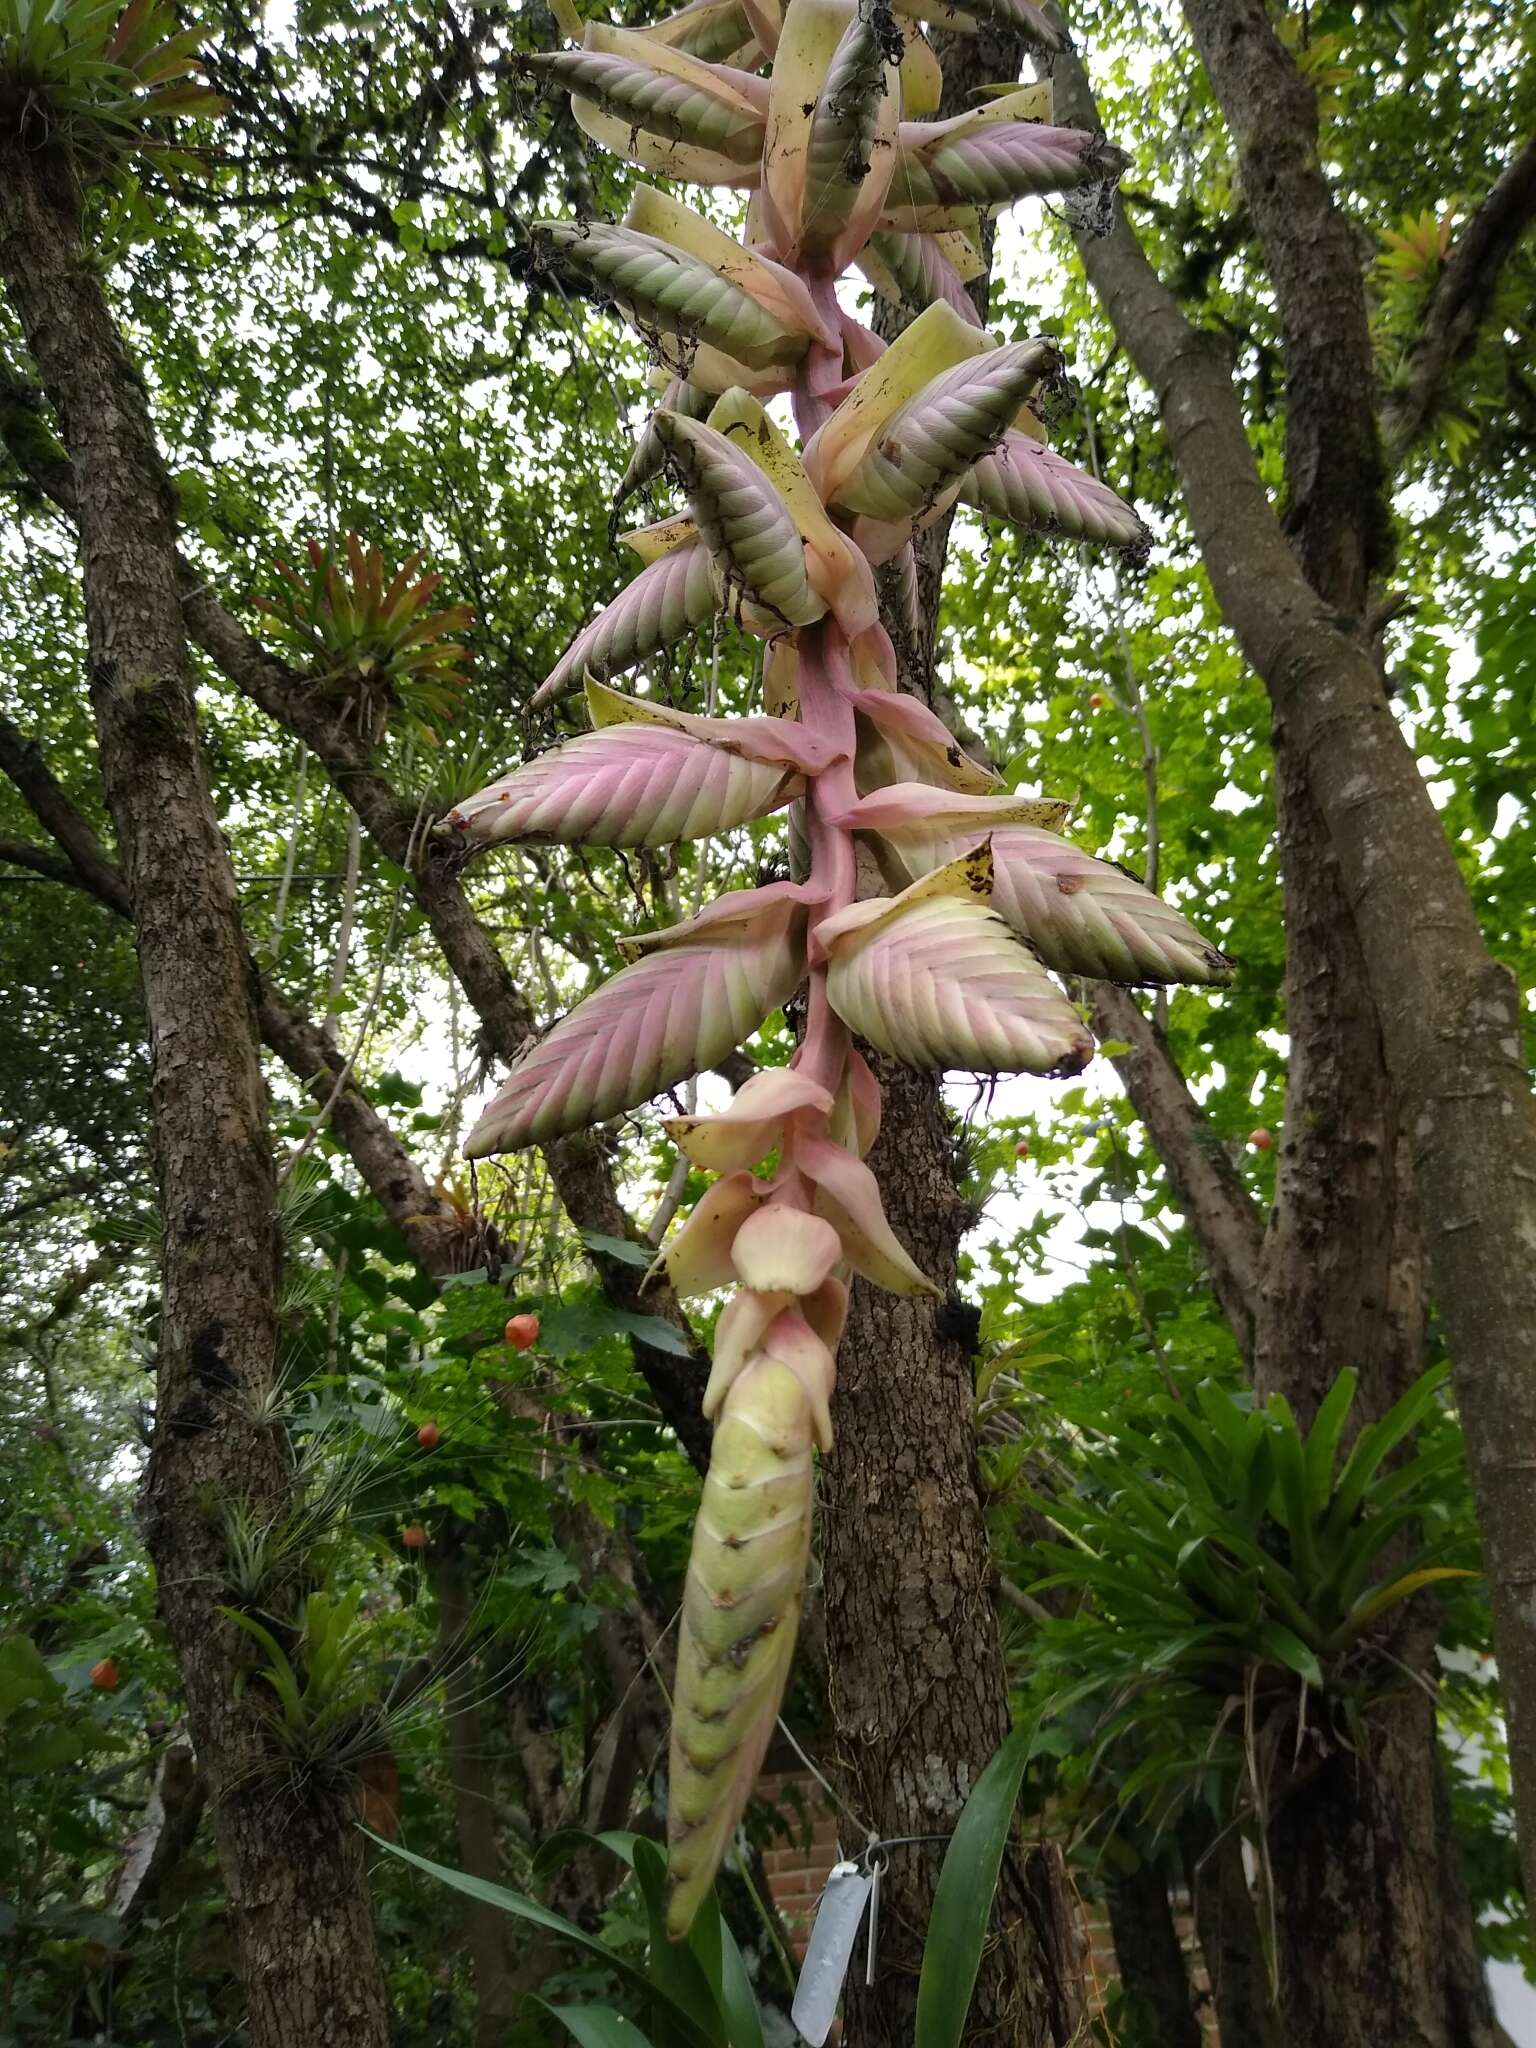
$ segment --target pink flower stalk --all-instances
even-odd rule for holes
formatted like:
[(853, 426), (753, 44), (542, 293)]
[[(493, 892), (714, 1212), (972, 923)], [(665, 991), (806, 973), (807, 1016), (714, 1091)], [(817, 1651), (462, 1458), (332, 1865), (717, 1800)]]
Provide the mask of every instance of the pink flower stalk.
[[(757, 1073), (722, 1113), (673, 1119), (668, 1130), (691, 1162), (720, 1176), (656, 1261), (680, 1296), (734, 1290), (719, 1320), (706, 1405), (716, 1432), (685, 1592), (670, 1767), (670, 1931), (683, 1936), (726, 1851), (767, 1749), (792, 1656), (811, 1537), (814, 1450), (832, 1450), (831, 1398), (851, 1274), (900, 1293), (936, 1292), (893, 1233), (865, 1157), (879, 1129), (880, 1091), (856, 1041), (923, 1068), (1070, 1075), (1091, 1057), (1092, 1037), (1051, 972), (1141, 983), (1224, 980), (1229, 965), (1181, 916), (1126, 874), (1059, 837), (1065, 805), (1008, 795), (927, 707), (896, 692), (896, 656), (877, 612), (872, 566), (910, 560), (914, 534), (960, 501), (1027, 527), (1125, 547), (1145, 539), (1130, 508), (1042, 445), (1033, 399), (1061, 362), (1051, 342), (992, 343), (963, 289), (979, 272), (979, 217), (1023, 195), (1103, 182), (1122, 161), (1099, 137), (1051, 126), (1049, 84), (1028, 85), (945, 122), (917, 118), (938, 106), (937, 66), (919, 27), (876, 0), (701, 0), (643, 33), (589, 24), (577, 49), (539, 60), (594, 138), (655, 173), (751, 193), (742, 244), (657, 189), (640, 186), (623, 225), (554, 222), (534, 231), (547, 256), (622, 310), (656, 352), (665, 389), (625, 479), (626, 493), (668, 472), (688, 510), (626, 537), (642, 571), (577, 639), (533, 701), (585, 684), (592, 731), (523, 764), (449, 816), (472, 846), (519, 839), (653, 846), (722, 831), (788, 807), (797, 880), (725, 895), (682, 925), (621, 943), (634, 962), (560, 1021), (519, 1060), (468, 1140), (470, 1157), (523, 1147), (616, 1115), (717, 1062), (807, 982), (806, 1028), (789, 1067)], [(606, 686), (720, 610), (764, 640), (765, 717), (694, 717)], [(916, 303), (917, 315), (889, 348), (838, 305), (834, 281), (857, 260), (881, 292)], [(1049, 50), (1058, 34), (1029, 0), (981, 0), (960, 22), (1000, 19)], [(859, 899), (857, 845), (867, 844), (892, 893)], [(791, 447), (762, 402), (789, 393), (802, 445)]]

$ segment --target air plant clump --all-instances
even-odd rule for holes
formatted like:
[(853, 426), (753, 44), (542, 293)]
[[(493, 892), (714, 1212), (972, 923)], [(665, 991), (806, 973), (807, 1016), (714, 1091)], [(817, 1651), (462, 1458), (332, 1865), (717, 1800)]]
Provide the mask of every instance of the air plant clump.
[(251, 601), (275, 624), (291, 656), (308, 670), (315, 687), (336, 698), (367, 740), (377, 740), (397, 713), (418, 737), (436, 745), (439, 727), (455, 717), (465, 682), (466, 649), (454, 641), (472, 623), (472, 612), (461, 605), (432, 613), (427, 606), (444, 579), (438, 573), (420, 574), (424, 553), (413, 553), (391, 578), (379, 549), (365, 549), (356, 533), (347, 534), (344, 563), (314, 540), (307, 543), (308, 574), (277, 563), (283, 587), (273, 596), (258, 595)]
[(32, 150), (60, 140), (68, 145), (79, 165), (98, 176), (133, 152), (166, 147), (156, 131), (160, 123), (186, 115), (218, 115), (226, 102), (199, 78), (201, 28), (178, 28), (174, 11), (161, 0), (133, 0), (123, 9), (116, 0), (0, 0), (0, 143), (11, 138)]
[[(667, 1127), (690, 1164), (718, 1177), (655, 1263), (684, 1298), (727, 1289), (704, 1406), (716, 1429), (684, 1597), (669, 1776), (670, 1932), (683, 1936), (729, 1845), (768, 1744), (793, 1652), (811, 1537), (814, 1454), (832, 1449), (831, 1398), (851, 1274), (904, 1295), (938, 1292), (893, 1233), (865, 1157), (879, 1129), (882, 1095), (857, 1041), (921, 1068), (1070, 1075), (1089, 1060), (1094, 1043), (1053, 973), (1149, 984), (1222, 981), (1230, 967), (1177, 910), (1061, 836), (1065, 804), (1010, 794), (923, 703), (898, 692), (895, 651), (876, 604), (875, 567), (912, 564), (913, 537), (960, 500), (1019, 526), (1130, 549), (1146, 541), (1135, 512), (1041, 443), (1037, 396), (1062, 370), (1052, 342), (993, 343), (965, 288), (978, 275), (981, 216), (1025, 195), (1103, 187), (1124, 160), (1098, 136), (1051, 125), (1049, 83), (1028, 85), (940, 122), (938, 66), (917, 22), (862, 0), (700, 0), (648, 31), (587, 26), (579, 49), (543, 61), (590, 137), (653, 173), (751, 194), (741, 243), (655, 187), (639, 185), (623, 223), (556, 222), (534, 227), (534, 248), (623, 313), (654, 348), (664, 389), (622, 487), (626, 494), (666, 472), (687, 504), (682, 513), (624, 536), (640, 572), (577, 638), (534, 698), (536, 708), (582, 687), (591, 729), (514, 770), (450, 812), (444, 828), (470, 847), (520, 840), (657, 848), (788, 811), (791, 878), (721, 896), (675, 927), (620, 941), (631, 963), (523, 1052), (467, 1142), (472, 1158), (542, 1143), (626, 1111), (716, 1063), (803, 989), (805, 1029), (789, 1066), (756, 1073), (723, 1112), (675, 1118)], [(764, 716), (704, 717), (619, 693), (609, 682), (722, 612), (763, 640)], [(889, 347), (838, 303), (835, 283), (853, 262), (916, 315)], [(947, 28), (997, 20), (1049, 51), (1061, 38), (1029, 0), (985, 0)], [(889, 893), (859, 896), (859, 848), (867, 849)], [(788, 393), (798, 447), (764, 408)]]

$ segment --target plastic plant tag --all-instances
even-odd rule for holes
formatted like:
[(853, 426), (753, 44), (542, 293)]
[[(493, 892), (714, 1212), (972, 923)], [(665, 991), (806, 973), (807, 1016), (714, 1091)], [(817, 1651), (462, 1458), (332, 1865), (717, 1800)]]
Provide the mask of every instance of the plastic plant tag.
[(822, 2048), (834, 2018), (873, 1881), (855, 1862), (842, 1860), (832, 1870), (819, 1903), (790, 2014), (800, 2037), (813, 2048)]

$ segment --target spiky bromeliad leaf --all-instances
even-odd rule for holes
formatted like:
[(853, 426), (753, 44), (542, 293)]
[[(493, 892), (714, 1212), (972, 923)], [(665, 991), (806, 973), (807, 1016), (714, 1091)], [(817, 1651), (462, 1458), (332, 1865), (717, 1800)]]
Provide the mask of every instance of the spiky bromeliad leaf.
[(1116, 548), (1132, 549), (1144, 546), (1150, 536), (1135, 512), (1098, 480), (1021, 433), (1010, 430), (992, 453), (977, 460), (961, 484), (960, 501), (1025, 529), (1062, 532), (1074, 538)]
[(775, 1358), (759, 1354), (737, 1375), (724, 1397), (693, 1541), (680, 1629), (669, 1772), (669, 1930), (676, 1938), (685, 1933), (724, 1856), (767, 1751), (792, 1657), (803, 1597), (813, 1503), (812, 1408), (797, 1373)]
[(871, 449), (898, 414), (942, 373), (984, 353), (987, 338), (946, 303), (938, 301), (919, 314), (873, 364), (860, 375), (848, 395), (815, 433), (804, 450), (804, 469), (827, 503), (839, 502), (847, 479), (856, 472)]
[(841, 1018), (873, 1044), (915, 1068), (1073, 1074), (1092, 1057), (1093, 1040), (1074, 1009), (988, 902), (992, 884), (991, 859), (985, 845), (915, 884), (898, 897), (861, 902), (821, 923), (816, 939), (828, 949), (828, 998)]
[(687, 376), (694, 363), (693, 348), (703, 343), (750, 371), (788, 369), (804, 354), (809, 336), (793, 331), (750, 296), (745, 289), (698, 258), (637, 230), (605, 224), (556, 221), (537, 225), (535, 236), (562, 264), (613, 301), (643, 336), (652, 341), (675, 374)]
[(1219, 984), (1231, 978), (1231, 963), (1179, 912), (1124, 869), (1083, 852), (1055, 832), (1021, 818), (1017, 799), (970, 799), (913, 784), (877, 790), (840, 818), (845, 829), (873, 831), (910, 877), (929, 875), (985, 842), (990, 843), (993, 874), (991, 907), (1026, 941), (1043, 964), (1054, 971), (1134, 985)]
[(722, 396), (709, 415), (708, 424), (748, 457), (770, 480), (797, 526), (804, 548), (806, 573), (815, 592), (826, 602), (848, 639), (854, 643), (876, 626), (880, 614), (869, 563), (835, 524), (800, 459), (757, 398), (739, 388)]
[(587, 671), (601, 678), (622, 673), (678, 640), (715, 614), (719, 607), (711, 558), (706, 548), (697, 543), (670, 551), (649, 564), (574, 640), (531, 700), (536, 710), (577, 685)]
[(189, 114), (218, 115), (228, 102), (197, 78), (204, 66), (197, 52), (204, 33), (197, 25), (179, 29), (173, 10), (161, 0), (46, 0), (10, 0), (0, 11), (0, 77), (17, 83), (15, 122), (18, 138), (34, 147), (54, 127), (67, 124), (78, 165), (94, 175), (110, 172), (114, 162), (138, 150), (164, 149), (153, 131), (158, 122)]
[[(641, 36), (686, 52), (704, 62), (719, 62), (731, 59), (739, 63), (749, 56), (761, 57), (750, 18), (739, 0), (694, 0), (692, 4), (641, 31)], [(758, 64), (748, 63), (746, 69), (759, 69)]]
[[(667, 453), (654, 429), (654, 411), (637, 437), (631, 459), (613, 501), (616, 509), (663, 473)], [(693, 419), (705, 418), (716, 401), (714, 395), (680, 378), (666, 380), (660, 395), (657, 410), (677, 413)]]
[[(638, 36), (626, 36), (621, 47), (594, 46), (594, 31), (589, 28), (586, 48), (534, 55), (528, 63), (574, 96), (587, 100), (625, 126), (721, 155), (736, 167), (736, 177), (761, 158), (766, 120), (767, 84), (749, 74), (700, 62), (680, 50), (645, 44)], [(608, 31), (609, 40), (617, 45), (622, 32)]]
[(836, 755), (831, 744), (787, 721), (769, 718), (719, 719), (698, 717), (623, 697), (589, 681), (594, 730), (529, 761), (455, 808), (447, 821), (471, 840), (487, 845), (515, 839), (614, 846), (658, 846), (726, 830), (767, 815), (803, 792), (807, 775), (820, 772)]
[(948, 4), (948, 0), (894, 0), (896, 12), (919, 17), (952, 32), (973, 32), (979, 22), (987, 22), (1018, 33), (1035, 48), (1048, 53), (1059, 53), (1073, 47), (1065, 30), (1052, 23), (1035, 0), (967, 0), (963, 9)]
[(1116, 177), (1127, 159), (1093, 132), (1045, 126), (1030, 120), (984, 119), (967, 113), (942, 123), (901, 123), (898, 141), (898, 157), (881, 225), (901, 231), (933, 231), (965, 225), (976, 208), (1004, 207), (1023, 197), (1070, 190)]
[(967, 278), (951, 258), (949, 245), (959, 237), (886, 231), (875, 233), (857, 259), (877, 291), (888, 301), (920, 310), (940, 301), (947, 304), (966, 322), (980, 330), (982, 321), (965, 289)]
[(777, 77), (766, 171), (767, 187), (793, 259), (814, 270), (837, 276), (863, 245), (879, 216), (895, 164), (900, 92), (898, 69), (891, 64), (872, 10), (845, 5), (845, 0), (799, 0), (790, 13), (791, 27), (811, 16), (815, 39), (808, 73)]
[(1055, 344), (1045, 339), (1016, 343), (959, 363), (932, 380), (886, 424), (855, 470), (841, 483), (837, 500), (850, 509), (884, 522), (905, 522), (931, 512), (958, 489), (968, 469), (998, 444), (1023, 404), (1044, 378), (1060, 368), (1061, 356)]
[(674, 415), (659, 415), (655, 429), (678, 468), (702, 536), (728, 592), (737, 592), (784, 624), (802, 627), (823, 616), (827, 607), (810, 582), (801, 532), (788, 506), (767, 474), (734, 442), (706, 424)]
[(917, 782), (973, 795), (985, 795), (1001, 788), (999, 776), (964, 752), (943, 721), (916, 698), (881, 690), (864, 690), (851, 697), (857, 715), (858, 743), (855, 765), (856, 785), (862, 795), (894, 782)]
[(673, 730), (633, 725), (584, 735), (531, 760), (455, 809), (450, 818), (470, 838), (485, 843), (524, 840), (615, 846), (661, 846), (723, 831), (768, 815), (804, 791), (804, 778), (793, 765), (755, 760)]
[(478, 1158), (543, 1142), (618, 1114), (721, 1059), (793, 993), (804, 973), (808, 891), (780, 882), (762, 889), (729, 893), (692, 921), (627, 943), (624, 950), (642, 956), (587, 998), (521, 1055), (466, 1142), (467, 1157)]

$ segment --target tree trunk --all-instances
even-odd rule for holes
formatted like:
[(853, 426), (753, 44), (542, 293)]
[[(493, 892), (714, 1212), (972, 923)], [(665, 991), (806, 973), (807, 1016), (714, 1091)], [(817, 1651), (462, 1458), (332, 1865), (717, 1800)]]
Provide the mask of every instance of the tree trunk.
[(1155, 1861), (1145, 1860), (1129, 1875), (1115, 1877), (1106, 1884), (1106, 1900), (1123, 2003), (1118, 2019), (1129, 2048), (1202, 2048), (1202, 2032), (1170, 1901), (1165, 1873)]
[[(1009, 1731), (1007, 1692), (992, 1594), (993, 1572), (976, 1462), (973, 1371), (964, 1308), (954, 1294), (957, 1245), (971, 1218), (957, 1191), (952, 1139), (936, 1082), (872, 1055), (885, 1096), (885, 1127), (870, 1157), (891, 1223), (923, 1269), (945, 1290), (945, 1302), (897, 1297), (858, 1282), (842, 1347), (834, 1412), (836, 1451), (823, 1463), (821, 1524), (827, 1647), (841, 1789), (859, 1820), (885, 1837), (948, 1835), (981, 1771)], [(1041, 2048), (1070, 2040), (1078, 2013), (1080, 1942), (1057, 1851), (1042, 1849), (1008, 1855), (965, 2039)], [(893, 1847), (882, 1887), (878, 1969), (872, 1990), (857, 1971), (845, 2003), (845, 2048), (911, 2048), (919, 1970), (945, 1841)]]
[[(493, 1883), (504, 1883), (497, 1838), (494, 1778), (485, 1751), (485, 1733), (478, 1696), (482, 1680), (481, 1662), (467, 1647), (473, 1602), (463, 1556), (455, 1549), (440, 1557), (436, 1575), (440, 1617), (440, 1652), (447, 1661), (444, 1704), (449, 1768), (460, 1867), (471, 1876)], [(475, 2048), (503, 2048), (523, 1998), (518, 1966), (519, 1922), (498, 1907), (471, 1898), (462, 1909), (476, 1997)]]
[(1410, 1191), (1400, 1188), (1397, 1110), (1385, 1063), (1377, 1014), (1337, 866), (1303, 774), (1282, 732), (1276, 738), (1274, 778), (1286, 935), (1285, 1021), (1289, 1039), (1285, 1118), (1278, 1155), (1276, 1195), (1263, 1250), (1254, 1354), (1255, 1394), (1280, 1393), (1290, 1402), (1304, 1431), (1340, 1371), (1353, 1366), (1362, 1376), (1350, 1430), (1382, 1415), (1423, 1370), (1423, 1307), (1418, 1288), (1405, 1286), (1404, 1258), (1416, 1275), (1422, 1259)]
[[(1536, 1119), (1525, 1061), (1525, 1014), (1513, 976), (1489, 955), (1453, 851), (1356, 622), (1308, 585), (1260, 481), (1220, 344), (1190, 326), (1118, 211), (1101, 240), (1078, 239), (1085, 266), (1128, 353), (1156, 395), (1198, 542), (1223, 614), (1270, 695), (1278, 741), (1296, 762), (1326, 830), (1356, 930), (1417, 1182), (1436, 1198), (1424, 1221), (1430, 1274), (1454, 1370), (1484, 1545), (1509, 1725), (1512, 1776), (1528, 1890), (1536, 1891), (1536, 1601), (1536, 1291)], [(1267, 119), (1284, 94), (1253, 86), (1256, 40), (1267, 31), (1282, 64), (1296, 70), (1257, 4), (1185, 0), (1241, 154), (1258, 139), (1265, 159), (1247, 191), (1277, 291), (1307, 271), (1306, 251), (1280, 247), (1289, 238), (1318, 240), (1315, 136), (1298, 135), (1289, 158), (1275, 156)], [(1058, 111), (1091, 126), (1097, 117), (1081, 67), (1070, 57), (1058, 64)], [(1363, 574), (1374, 557), (1367, 546), (1346, 569)], [(1312, 445), (1321, 465), (1329, 447), (1325, 432)]]
[[(1121, 212), (1083, 258), (1118, 333), (1157, 396), (1198, 541), (1222, 610), (1270, 694), (1281, 795), (1316, 813), (1305, 834), (1333, 951), (1369, 989), (1391, 1092), (1391, 1123), (1412, 1159), (1381, 1161), (1374, 1178), (1400, 1212), (1391, 1235), (1368, 1247), (1383, 1336), (1371, 1349), (1391, 1367), (1420, 1311), (1411, 1182), (1435, 1192), (1427, 1222), (1430, 1271), (1453, 1357), (1488, 1564), (1510, 1721), (1512, 1766), (1527, 1876), (1536, 1883), (1536, 1748), (1521, 1733), (1536, 1709), (1536, 1634), (1528, 1592), (1536, 1576), (1532, 1472), (1536, 1472), (1536, 1285), (1527, 1251), (1536, 1234), (1536, 1123), (1523, 1062), (1523, 1012), (1512, 979), (1489, 958), (1455, 860), (1384, 690), (1361, 622), (1372, 579), (1390, 555), (1374, 378), (1360, 265), (1320, 160), (1316, 96), (1259, 0), (1185, 0), (1185, 11), (1238, 152), (1242, 183), (1275, 292), (1287, 357), (1287, 535), (1265, 499), (1225, 362), (1190, 325), (1148, 264)], [(1080, 66), (1064, 66), (1065, 108), (1079, 121), (1096, 112)], [(1470, 1926), (1452, 1902), (1442, 1933), (1447, 1949), (1462, 1949)], [(1420, 1761), (1432, 1793), (1439, 1762), (1428, 1748)], [(1387, 1390), (1367, 1372), (1367, 1399), (1374, 1408)], [(1358, 1018), (1356, 1054), (1369, 1050)]]
[(175, 515), (138, 378), (126, 356), (82, 242), (75, 167), (60, 146), (26, 149), (0, 140), (0, 271), (71, 455), (79, 505), (92, 695), (103, 773), (132, 908), (149, 1031), (162, 1236), (157, 1421), (143, 1504), (146, 1533), (187, 1698), (190, 1727), (214, 1806), (223, 1873), (257, 2048), (384, 2048), (390, 2026), (373, 1938), (362, 1849), (346, 1794), (291, 1779), (291, 1759), (275, 1748), (258, 1687), (239, 1685), (244, 1639), (218, 1612), (228, 1597), (221, 1511), (244, 1505), (263, 1520), (284, 1513), (290, 1474), (285, 1434), (271, 1410), (276, 1364), (274, 1185), (250, 980), (232, 877), (202, 765), (175, 576)]
[(1277, 1939), (1281, 2007), (1286, 2040), (1351, 2048), (1496, 2048), (1499, 2038), (1477, 1956), (1468, 1903), (1459, 1882), (1446, 1898), (1432, 1700), (1405, 1680), (1403, 1691), (1372, 1709), (1370, 1750), (1359, 1755), (1338, 1747), (1315, 1773), (1289, 1790), (1270, 1818), (1268, 1848), (1278, 1898)]
[[(1260, 1928), (1244, 1864), (1241, 1836), (1231, 1827), (1214, 1837), (1205, 1822), (1191, 1817), (1180, 1828), (1180, 1843), (1185, 1859), (1197, 1935), (1205, 1965), (1222, 2043), (1244, 2048), (1282, 2048), (1280, 2021), (1271, 2003)], [(1299, 2041), (1294, 2048), (1309, 2048)]]

